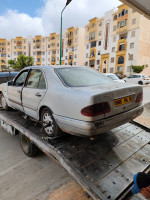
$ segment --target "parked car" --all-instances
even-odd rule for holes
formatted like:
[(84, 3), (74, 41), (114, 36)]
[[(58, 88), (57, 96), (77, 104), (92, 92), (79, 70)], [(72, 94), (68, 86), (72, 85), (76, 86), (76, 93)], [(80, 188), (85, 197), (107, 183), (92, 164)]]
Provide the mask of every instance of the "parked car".
[(125, 83), (125, 81), (123, 80), (118, 78), (116, 74), (110, 73), (104, 73), (104, 75), (116, 82), (120, 82)]
[(147, 75), (141, 74), (135, 74), (131, 75), (125, 78), (124, 79), (125, 82), (132, 83), (136, 84), (145, 85), (150, 83), (150, 79)]
[(17, 72), (0, 72), (0, 84), (7, 82), (11, 80), (13, 80), (13, 78), (19, 73)]
[(141, 114), (143, 110), (142, 101), (143, 92), (141, 86), (121, 83), (119, 84), (106, 77), (102, 74), (88, 67), (58, 66), (31, 66), (23, 69), (14, 80), (0, 85), (1, 101), (2, 107), (6, 110), (10, 107), (23, 112), (28, 116), (40, 121), (42, 123), (44, 132), (51, 137), (55, 137), (60, 134), (61, 130), (71, 134), (83, 136), (89, 136), (89, 137), (103, 133), (132, 120)]

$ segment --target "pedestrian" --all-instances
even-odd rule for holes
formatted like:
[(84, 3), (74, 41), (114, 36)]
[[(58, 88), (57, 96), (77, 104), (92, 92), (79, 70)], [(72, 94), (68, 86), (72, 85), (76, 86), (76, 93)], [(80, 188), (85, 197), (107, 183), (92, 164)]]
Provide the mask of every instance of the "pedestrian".
[(138, 172), (140, 173), (135, 174), (133, 178), (134, 185), (133, 186), (131, 189), (132, 193), (134, 194), (138, 194), (140, 192), (146, 199), (150, 200), (150, 175), (147, 174), (143, 172)]

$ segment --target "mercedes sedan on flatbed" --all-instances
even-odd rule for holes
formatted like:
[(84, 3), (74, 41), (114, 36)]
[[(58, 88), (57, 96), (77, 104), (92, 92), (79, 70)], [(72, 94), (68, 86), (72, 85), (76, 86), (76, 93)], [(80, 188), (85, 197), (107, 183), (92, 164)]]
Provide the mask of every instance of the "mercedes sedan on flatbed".
[(142, 102), (143, 94), (142, 87), (138, 85), (133, 85), (121, 83), (116, 83), (102, 74), (88, 67), (60, 66), (31, 66), (23, 69), (14, 79), (14, 80), (0, 85), (1, 101), (2, 107), (6, 110), (10, 107), (20, 111), (42, 123), (44, 132), (51, 137), (56, 137), (63, 131), (71, 134), (83, 136), (89, 136), (89, 137), (104, 133), (114, 128), (132, 120), (141, 114), (143, 110)]

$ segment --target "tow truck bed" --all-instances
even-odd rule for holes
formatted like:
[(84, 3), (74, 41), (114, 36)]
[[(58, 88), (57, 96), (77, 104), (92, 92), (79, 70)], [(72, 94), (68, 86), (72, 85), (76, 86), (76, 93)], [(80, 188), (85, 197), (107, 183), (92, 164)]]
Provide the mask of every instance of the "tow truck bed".
[(30, 122), (21, 117), (17, 111), (0, 111), (0, 123), (3, 128), (13, 135), (17, 134), (19, 132), (27, 136), (35, 144), (48, 156), (52, 158), (64, 167), (67, 171), (87, 192), (94, 200), (114, 200), (121, 199), (125, 192), (131, 187), (134, 174), (140, 171), (144, 171), (149, 168), (150, 158), (150, 130), (147, 128), (135, 122), (125, 124), (106, 133), (97, 137), (93, 140), (70, 135), (66, 135), (59, 139), (51, 141), (47, 141), (45, 136), (42, 132), (40, 127), (33, 122)]

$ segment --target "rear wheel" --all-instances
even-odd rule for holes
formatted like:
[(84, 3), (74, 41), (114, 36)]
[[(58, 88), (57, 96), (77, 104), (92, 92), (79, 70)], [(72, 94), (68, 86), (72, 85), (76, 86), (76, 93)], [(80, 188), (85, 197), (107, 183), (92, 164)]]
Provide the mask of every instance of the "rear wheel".
[(38, 147), (30, 141), (30, 139), (24, 135), (20, 133), (19, 136), (20, 144), (23, 151), (27, 156), (32, 157), (37, 155), (39, 151)]
[(4, 110), (8, 110), (9, 108), (5, 98), (3, 95), (4, 94), (1, 94), (0, 99), (0, 103), (1, 105)]
[(44, 133), (48, 136), (52, 138), (53, 138), (57, 137), (61, 135), (61, 131), (56, 122), (49, 108), (44, 108), (41, 113), (41, 120), (43, 128)]
[(143, 82), (141, 81), (138, 82), (139, 85), (143, 85)]

